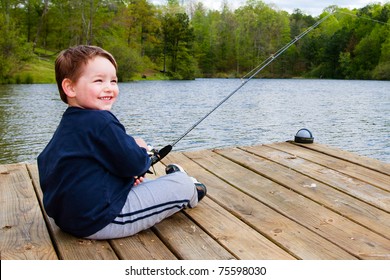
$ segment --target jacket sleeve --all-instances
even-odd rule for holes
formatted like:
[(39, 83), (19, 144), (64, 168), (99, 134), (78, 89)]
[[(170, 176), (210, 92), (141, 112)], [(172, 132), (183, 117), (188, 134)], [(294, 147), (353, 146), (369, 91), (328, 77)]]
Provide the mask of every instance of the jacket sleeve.
[(133, 177), (145, 173), (150, 168), (151, 162), (150, 158), (145, 148), (139, 147), (134, 138), (126, 133), (125, 129), (119, 121), (110, 121), (102, 131), (99, 138), (98, 136), (96, 148), (95, 155), (98, 155), (99, 160), (109, 171), (117, 176), (124, 177)]

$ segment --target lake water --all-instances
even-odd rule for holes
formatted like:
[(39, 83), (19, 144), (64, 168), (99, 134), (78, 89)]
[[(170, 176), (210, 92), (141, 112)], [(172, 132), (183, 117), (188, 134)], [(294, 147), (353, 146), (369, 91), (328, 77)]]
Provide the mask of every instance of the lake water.
[[(292, 140), (299, 129), (308, 128), (313, 134), (316, 142), (337, 147), (390, 163), (390, 81), (303, 80), (299, 79), (280, 80), (257, 79), (249, 82), (184, 138), (175, 145), (174, 150), (179, 151), (262, 144)], [(198, 79), (193, 81), (144, 81), (120, 84), (120, 96), (112, 111), (126, 127), (128, 133), (136, 137), (142, 137), (158, 149), (173, 142), (228, 95), (240, 86), (241, 81), (237, 79)], [(66, 106), (60, 99), (55, 84), (43, 85), (0, 85), (0, 164), (35, 161), (37, 156), (50, 139)]]

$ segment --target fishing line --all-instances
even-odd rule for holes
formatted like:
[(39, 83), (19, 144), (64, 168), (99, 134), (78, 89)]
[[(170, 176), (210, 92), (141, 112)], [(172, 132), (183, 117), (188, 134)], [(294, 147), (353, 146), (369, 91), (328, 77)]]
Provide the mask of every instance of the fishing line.
[(282, 54), (293, 45), (317, 27), (328, 18), (335, 13), (340, 13), (379, 23), (383, 24), (390, 25), (389, 23), (384, 22), (365, 17), (359, 16), (354, 14), (338, 11), (336, 10), (331, 12), (326, 16), (319, 20), (288, 43), (277, 51), (277, 52), (271, 55), (265, 60), (241, 78), (242, 82), (239, 86), (223, 99), (211, 110), (196, 122), (189, 128), (179, 137), (174, 141), (170, 144), (164, 147), (160, 151), (154, 149), (152, 159), (152, 166), (166, 156), (179, 141), (180, 141), (194, 129), (203, 121), (223, 104), (257, 75), (266, 67)]
[[(252, 70), (242, 78), (243, 81), (239, 86), (223, 99), (211, 110), (196, 122), (179, 137), (174, 141), (170, 144), (164, 147), (160, 151), (155, 151), (152, 157), (152, 165), (156, 163), (166, 156), (179, 141), (180, 141), (194, 129), (203, 121), (223, 104), (237, 92), (243, 87), (266, 67), (282, 54), (294, 44), (318, 26), (333, 14), (333, 11), (326, 16), (321, 19), (315, 23), (284, 46), (275, 53), (270, 56), (264, 61)], [(243, 79), (247, 78), (245, 81)]]
[(336, 11), (339, 13), (351, 16), (370, 21), (377, 23), (383, 24), (385, 25), (389, 25), (390, 27), (390, 23), (385, 22), (373, 19), (368, 17), (361, 16), (354, 14), (340, 11)]
[[(334, 13), (330, 13), (325, 17), (318, 21), (310, 27), (303, 32), (297, 36), (287, 44), (280, 49), (274, 54), (273, 54), (260, 64), (245, 75), (242, 79), (244, 79), (249, 76), (248, 81), (258, 74), (258, 73), (271, 63), (274, 60), (288, 49), (303, 37), (309, 33), (324, 21), (330, 16)], [(251, 75), (254, 71), (256, 73), (252, 75)]]
[(368, 17), (360, 16), (355, 14), (344, 12), (338, 10), (332, 12), (328, 15), (322, 19), (318, 21), (287, 44), (279, 50), (277, 51), (275, 55), (272, 55), (249, 72), (244, 76), (241, 78), (244, 79), (249, 76), (255, 71), (260, 68), (259, 72), (260, 71), (273, 61), (273, 56), (275, 56), (275, 58), (281, 54), (288, 49), (288, 48), (310, 32), (324, 21), (331, 15), (335, 13), (338, 13), (356, 17), (360, 19), (362, 19), (370, 21), (377, 23), (388, 25), (390, 25), (390, 23), (385, 22), (373, 19)]
[(171, 144), (172, 148), (174, 146), (196, 127), (205, 119), (217, 109), (245, 85), (267, 66), (271, 63), (295, 43), (303, 37), (310, 32), (324, 21), (333, 14), (331, 13), (318, 21), (287, 44), (269, 57), (259, 65), (248, 73), (242, 79), (248, 78), (241, 83), (241, 85), (234, 90), (227, 96), (223, 99), (210, 111), (204, 116), (200, 119), (194, 124), (185, 132), (177, 139)]

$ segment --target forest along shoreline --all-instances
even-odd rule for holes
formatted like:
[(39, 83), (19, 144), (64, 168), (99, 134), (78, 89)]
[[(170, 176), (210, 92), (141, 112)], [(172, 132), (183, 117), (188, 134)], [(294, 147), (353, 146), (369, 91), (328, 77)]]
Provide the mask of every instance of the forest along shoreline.
[(332, 15), (312, 32), (299, 41), (260, 73), (259, 77), (272, 78), (304, 77), (338, 79), (367, 79), (390, 80), (390, 4), (370, 4), (362, 8), (351, 10), (334, 6), (324, 7), (323, 13), (316, 18), (297, 9), (291, 14), (258, 0), (251, 0), (234, 10), (227, 5), (218, 10), (212, 10), (195, 1), (184, 1), (170, 0), (164, 5), (154, 5), (145, 0), (125, 1), (77, 1), (73, 0), (59, 1), (28, 1), (26, 5), (17, 5), (17, 1), (11, 0), (0, 5), (0, 83), (54, 83), (53, 61), (61, 50), (73, 45), (82, 44), (98, 45), (111, 52), (117, 59), (119, 66), (118, 77), (121, 82), (142, 79), (193, 79), (199, 77), (242, 77), (275, 52), (320, 19), (332, 12)]

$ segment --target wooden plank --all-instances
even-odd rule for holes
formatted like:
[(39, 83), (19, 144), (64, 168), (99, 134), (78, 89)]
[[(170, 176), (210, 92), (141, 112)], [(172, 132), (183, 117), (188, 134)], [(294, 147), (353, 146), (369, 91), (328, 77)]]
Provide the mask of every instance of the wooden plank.
[(225, 260), (234, 259), (234, 256), (231, 254), (207, 234), (198, 226), (185, 215), (181, 211), (157, 224), (154, 228), (157, 233), (167, 246), (177, 255), (179, 259), (190, 260)]
[(322, 153), (316, 152), (309, 152), (308, 153), (309, 149), (304, 149), (300, 146), (288, 143), (275, 143), (273, 147), (282, 147), (289, 144), (289, 152), (297, 156), (317, 163), (322, 165), (326, 167), (348, 175), (355, 178), (367, 183), (383, 189), (383, 190), (390, 191), (390, 176), (378, 172), (350, 162), (327, 155)]
[[(186, 210), (186, 213), (206, 232), (210, 235), (229, 251), (233, 255), (239, 259), (294, 259), (293, 256), (256, 231), (207, 197), (205, 197), (195, 208)], [(181, 165), (181, 162), (175, 161), (174, 154), (170, 154), (163, 162), (175, 162)], [(187, 170), (189, 175), (192, 175), (191, 170)]]
[[(264, 173), (269, 178), (277, 178), (284, 172), (286, 168), (279, 165), (237, 149), (227, 149), (216, 151), (220, 154), (239, 164), (241, 166), (234, 166), (233, 169), (241, 169), (241, 177), (232, 176), (225, 171), (223, 178), (238, 188), (254, 197), (270, 207), (334, 243), (355, 256), (359, 258), (368, 259), (390, 259), (390, 244), (389, 240), (357, 224), (337, 213), (289, 189), (289, 185), (282, 186), (268, 179), (264, 178)], [(217, 169), (212, 172), (219, 176), (221, 169)], [(294, 183), (294, 174), (290, 174), (291, 183)]]
[(387, 212), (390, 212), (390, 194), (386, 191), (369, 184), (356, 179), (332, 169), (327, 168), (318, 164), (296, 156), (288, 149), (292, 146), (288, 144), (286, 146), (282, 145), (269, 145), (254, 147), (243, 148), (243, 149), (276, 162), (301, 173), (309, 176), (314, 179), (329, 185), (341, 191), (368, 203)]
[(14, 165), (0, 165), (0, 172), (0, 259), (4, 260), (9, 259), (25, 259), (32, 260), (45, 259), (49, 260), (58, 258), (52, 245), (49, 234), (46, 228), (44, 219), (26, 168), (25, 164), (16, 164)]
[(199, 225), (237, 258), (251, 260), (255, 259), (288, 260), (295, 259), (292, 255), (282, 249), (275, 244), (230, 213), (208, 198), (206, 196), (197, 207), (187, 212), (190, 217), (196, 221)]
[[(154, 226), (153, 229), (163, 241), (174, 253), (179, 259), (190, 259), (194, 260), (207, 259), (234, 259), (234, 256), (227, 251), (218, 243), (213, 239), (191, 220), (181, 212), (180, 212)], [(146, 177), (152, 179), (165, 175), (165, 167), (163, 164), (159, 163), (154, 166), (154, 174)]]
[(162, 176), (166, 175), (165, 170), (165, 165), (163, 163), (159, 162), (158, 163), (151, 167), (150, 170), (153, 174), (146, 174), (146, 179), (155, 179), (161, 176)]
[(309, 145), (305, 144), (301, 144), (290, 141), (289, 142), (293, 144), (298, 145), (304, 148), (314, 150), (331, 156), (337, 158), (349, 161), (351, 162), (379, 172), (386, 174), (390, 176), (390, 164), (371, 158), (363, 156), (350, 152), (339, 149), (335, 147), (317, 143), (313, 143)]
[[(205, 170), (206, 169), (212, 170), (216, 168), (220, 168), (230, 173), (234, 173), (234, 169), (230, 168), (231, 166), (223, 164), (227, 160), (216, 154), (209, 151), (204, 151), (200, 152), (189, 152), (185, 153), (188, 158), (181, 154), (175, 155), (175, 161), (180, 162), (181, 165), (200, 181), (204, 183), (208, 186), (208, 196), (214, 201), (259, 232), (298, 258), (303, 259), (354, 259), (356, 258), (332, 243), (293, 221), (280, 214), (257, 200), (247, 195), (215, 176)], [(235, 175), (241, 177), (241, 172)]]
[[(163, 260), (176, 259), (176, 257), (151, 230), (144, 231), (134, 236), (106, 241), (91, 241), (75, 238), (63, 232), (57, 227), (52, 219), (49, 219), (52, 230), (55, 237), (60, 244), (61, 249), (60, 252), (63, 259), (73, 259), (77, 258), (84, 259), (92, 259), (91, 254), (96, 254), (97, 251), (96, 259), (115, 259), (118, 257), (121, 259), (147, 260), (152, 259), (159, 259)], [(36, 186), (39, 186), (37, 167), (36, 165), (29, 166)], [(82, 249), (80, 250), (84, 255), (79, 255), (74, 251), (86, 244), (88, 245), (87, 250)], [(160, 164), (155, 165), (158, 171), (165, 167)], [(148, 175), (153, 179), (156, 175)], [(77, 239), (80, 244), (74, 244)], [(101, 249), (105, 249), (105, 250), (103, 255)], [(41, 196), (41, 190), (39, 190)]]
[(110, 240), (109, 242), (114, 250), (117, 254), (120, 259), (131, 260), (173, 260), (178, 259), (163, 243), (151, 229), (148, 229), (130, 237), (123, 238)]
[[(114, 251), (111, 247), (108, 241), (100, 241), (83, 239), (72, 236), (62, 231), (56, 226), (54, 221), (44, 213), (47, 222), (47, 226), (57, 250), (58, 255), (60, 259), (73, 260), (101, 260), (105, 259), (110, 260), (118, 259)], [(27, 165), (35, 188), (38, 195), (39, 202), (43, 210), (42, 198), (43, 198), (39, 182), (39, 177), (37, 165)]]
[[(280, 168), (281, 172), (278, 173), (277, 177), (272, 177), (273, 180), (277, 181), (281, 184), (287, 186), (295, 191), (324, 206), (330, 208), (340, 214), (390, 239), (390, 214), (340, 191), (329, 185), (317, 180), (315, 170), (319, 166), (296, 157), (291, 157), (291, 154), (286, 153), (264, 146), (257, 147), (249, 147), (243, 149), (252, 153), (274, 161), (269, 165), (274, 166), (281, 163), (285, 168)], [(330, 176), (328, 171), (321, 168), (318, 173), (326, 182)], [(387, 208), (390, 201), (390, 196), (384, 196), (378, 199), (382, 201), (383, 207)], [(360, 192), (360, 186), (349, 185), (349, 188), (359, 189), (354, 192)], [(376, 199), (369, 194), (366, 194), (373, 202)], [(328, 183), (335, 183), (333, 178)], [(293, 171), (297, 169), (301, 172)], [(303, 174), (307, 174), (311, 177), (309, 177)]]
[[(162, 241), (155, 233), (152, 229), (147, 229), (133, 236), (117, 239), (110, 240), (109, 242), (116, 253), (120, 259), (133, 260), (173, 260), (177, 259), (177, 257)], [(159, 173), (162, 173), (165, 167), (160, 163), (158, 163), (150, 170), (158, 173), (151, 174), (147, 174), (146, 179), (153, 179), (157, 178)]]
[[(111, 245), (119, 257), (120, 259), (133, 260), (173, 260), (178, 259), (170, 250), (151, 229), (147, 229), (133, 236), (118, 239), (114, 239), (109, 241)], [(165, 168), (161, 163), (157, 163), (154, 168), (159, 171)], [(159, 176), (156, 174), (147, 174), (146, 179), (154, 179)]]
[[(388, 191), (386, 187), (387, 169), (377, 162), (373, 168), (364, 166), (371, 161), (362, 161), (346, 152), (337, 157), (337, 150), (327, 151), (326, 146), (313, 144), (310, 149), (293, 144), (281, 144), (277, 148), (272, 145), (259, 149), (255, 148), (249, 153), (239, 149), (231, 149), (182, 153), (171, 153), (166, 159), (184, 166), (188, 173), (206, 184), (209, 191), (208, 196), (195, 208), (180, 212), (165, 220), (151, 229), (131, 237), (107, 241), (93, 241), (73, 237), (59, 230), (51, 219), (45, 216), (59, 258), (82, 259), (173, 259), (177, 257), (181, 259), (284, 259), (298, 258), (307, 259), (390, 259), (390, 243), (388, 235)], [(41, 203), (42, 196), (39, 184), (36, 166), (32, 165), (29, 169)], [(283, 145), (296, 146), (304, 156), (281, 149)], [(157, 176), (165, 175), (163, 165), (157, 164)], [(366, 172), (360, 177), (367, 179), (359, 179), (357, 173)], [(6, 219), (1, 216), (1, 223)], [(2, 249), (0, 259), (4, 256)]]

